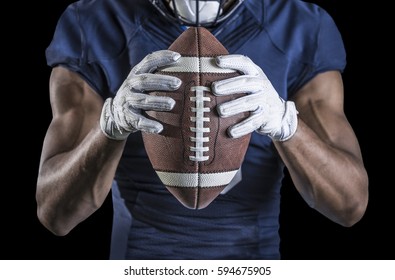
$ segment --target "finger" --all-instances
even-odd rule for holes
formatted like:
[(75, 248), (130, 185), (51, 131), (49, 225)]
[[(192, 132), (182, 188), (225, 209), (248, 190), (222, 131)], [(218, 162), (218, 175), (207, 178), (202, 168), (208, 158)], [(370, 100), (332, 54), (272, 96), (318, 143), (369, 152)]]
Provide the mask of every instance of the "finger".
[(160, 123), (156, 121), (147, 118), (139, 114), (129, 110), (128, 109), (125, 113), (125, 118), (128, 124), (128, 125), (136, 130), (138, 130), (149, 133), (160, 133), (163, 129), (163, 125)]
[(129, 77), (125, 82), (124, 86), (128, 88), (132, 91), (144, 92), (151, 91), (172, 91), (177, 89), (181, 86), (182, 82), (179, 78), (167, 75), (155, 74), (142, 74), (135, 76)]
[(238, 138), (253, 132), (254, 131), (259, 128), (262, 124), (262, 119), (261, 121), (262, 115), (262, 111), (260, 110), (252, 114), (246, 119), (237, 124), (232, 126), (228, 128), (228, 133), (230, 137), (234, 138)]
[(173, 63), (178, 60), (181, 56), (179, 53), (168, 50), (160, 50), (149, 54), (138, 64), (132, 69), (131, 74), (151, 73), (157, 69), (159, 67), (165, 66)]
[(219, 81), (213, 82), (212, 85), (212, 93), (217, 96), (229, 95), (239, 93), (251, 93), (259, 91), (262, 87), (262, 81), (259, 77), (253, 76), (241, 75), (243, 76), (239, 76)]
[(243, 55), (233, 54), (231, 55), (225, 55), (216, 57), (216, 62), (219, 67), (224, 68), (229, 68), (240, 72), (246, 75), (257, 76), (263, 74), (262, 70), (248, 57)]
[(132, 94), (127, 94), (125, 97), (125, 101), (128, 107), (130, 107), (134, 109), (149, 110), (158, 111), (168, 111), (172, 110), (175, 104), (175, 100), (169, 97), (161, 96), (152, 96), (148, 94), (140, 93), (130, 93)]
[(260, 94), (250, 94), (252, 95), (247, 95), (236, 99), (231, 101), (226, 102), (218, 105), (217, 108), (218, 113), (220, 117), (227, 117), (235, 115), (244, 112), (252, 112), (258, 110), (258, 109), (260, 105), (258, 104), (262, 104), (262, 95)]
[(155, 134), (162, 132), (163, 128), (163, 125), (160, 123), (156, 121), (154, 121), (144, 117), (141, 117), (135, 127), (139, 130), (148, 133), (157, 133)]

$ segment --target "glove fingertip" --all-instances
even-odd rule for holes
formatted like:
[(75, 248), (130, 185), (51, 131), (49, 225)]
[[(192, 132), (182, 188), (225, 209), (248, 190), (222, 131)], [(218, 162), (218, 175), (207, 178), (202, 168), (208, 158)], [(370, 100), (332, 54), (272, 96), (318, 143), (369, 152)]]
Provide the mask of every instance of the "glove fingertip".
[(173, 52), (172, 57), (173, 61), (177, 61), (179, 58), (180, 60), (181, 54), (177, 52)]
[(217, 105), (216, 109), (219, 116), (222, 117), (227, 117), (227, 116), (224, 109), (223, 110), (223, 106), (220, 104), (221, 105)]
[(232, 133), (232, 129), (230, 126), (227, 130), (227, 135), (231, 138), (237, 138), (236, 135), (234, 135), (233, 131)]
[(176, 78), (172, 81), (174, 82), (170, 85), (171, 89), (175, 90), (179, 88), (181, 86), (182, 82), (182, 80), (178, 78)]
[(229, 127), (227, 130), (228, 136), (234, 139), (235, 139), (239, 138), (243, 136), (240, 132), (241, 131), (238, 131), (237, 127), (232, 126), (234, 127)]
[(176, 103), (174, 99), (173, 98), (169, 98), (169, 106), (168, 110), (172, 110), (174, 107)]
[(153, 121), (151, 124), (147, 123), (139, 127), (139, 131), (140, 130), (146, 133), (154, 134), (158, 134), (162, 132), (164, 128), (162, 124), (158, 122)]

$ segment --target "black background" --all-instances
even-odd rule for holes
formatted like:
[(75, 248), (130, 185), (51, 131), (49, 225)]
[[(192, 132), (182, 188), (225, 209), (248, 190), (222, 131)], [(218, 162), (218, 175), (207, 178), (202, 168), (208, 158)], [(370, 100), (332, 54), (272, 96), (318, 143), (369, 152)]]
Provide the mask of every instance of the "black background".
[[(1, 240), (0, 259), (107, 259), (112, 219), (111, 202), (108, 198), (102, 208), (64, 237), (55, 237), (38, 222), (36, 215), (35, 188), (42, 142), (51, 117), (51, 113), (48, 95), (48, 81), (50, 70), (46, 64), (44, 52), (52, 37), (57, 20), (66, 6), (73, 1), (60, 0), (18, 1), (18, 6), (3, 8), (3, 21), (9, 10), (8, 21), (3, 23), (2, 48), (3, 83), (1, 128), (3, 141), (3, 169), (1, 191)], [(331, 222), (307, 206), (293, 187), (288, 175), (284, 181), (280, 232), (282, 237), (281, 250), (284, 259), (394, 259), (395, 249), (393, 222), (393, 194), (394, 182), (391, 170), (394, 165), (391, 161), (392, 138), (389, 133), (393, 130), (391, 111), (392, 86), (385, 64), (391, 69), (390, 59), (386, 57), (388, 46), (385, 35), (384, 10), (377, 14), (374, 9), (359, 2), (358, 6), (347, 3), (352, 1), (317, 0), (313, 1), (327, 10), (337, 23), (346, 47), (348, 64), (343, 76), (345, 87), (345, 110), (359, 140), (370, 180), (370, 202), (364, 218), (352, 228), (345, 228)]]

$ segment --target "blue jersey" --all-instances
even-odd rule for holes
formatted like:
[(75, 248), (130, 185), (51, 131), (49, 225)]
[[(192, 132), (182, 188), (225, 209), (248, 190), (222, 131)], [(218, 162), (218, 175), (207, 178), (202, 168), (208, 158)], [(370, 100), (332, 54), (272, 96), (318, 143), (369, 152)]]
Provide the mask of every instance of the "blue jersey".
[[(111, 259), (280, 259), (279, 217), (281, 182), (283, 178), (284, 165), (269, 137), (253, 133), (241, 171), (242, 180), (228, 192), (220, 195), (206, 208), (199, 210), (186, 209), (174, 198), (161, 183), (151, 165), (144, 148), (140, 132), (130, 134), (117, 170), (112, 190), (114, 213), (111, 249)], [(245, 0), (234, 14), (211, 31), (230, 53), (246, 55), (262, 68), (281, 97), (286, 100), (317, 74), (329, 70), (343, 71), (346, 63), (345, 52), (341, 36), (331, 17), (318, 6), (298, 0)], [(148, 0), (82, 0), (70, 5), (60, 18), (51, 43), (46, 52), (47, 61), (50, 66), (62, 65), (78, 73), (104, 99), (115, 94), (132, 67), (142, 60), (148, 53), (167, 48), (184, 30), (158, 13)]]

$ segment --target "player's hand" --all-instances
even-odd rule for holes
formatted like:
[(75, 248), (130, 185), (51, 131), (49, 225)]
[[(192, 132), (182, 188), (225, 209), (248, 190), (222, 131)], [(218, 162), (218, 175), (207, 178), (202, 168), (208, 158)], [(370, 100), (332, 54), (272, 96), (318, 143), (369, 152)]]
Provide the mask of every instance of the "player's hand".
[(241, 55), (227, 55), (217, 57), (217, 63), (219, 67), (233, 69), (239, 71), (242, 75), (213, 83), (212, 88), (213, 94), (219, 96), (245, 92), (247, 95), (231, 101), (218, 105), (218, 112), (221, 117), (227, 117), (244, 112), (250, 112), (250, 116), (243, 121), (229, 128), (228, 132), (231, 137), (237, 138), (252, 132), (256, 131), (261, 134), (266, 135), (277, 141), (284, 141), (292, 137), (296, 130), (297, 126), (297, 112), (294, 102), (282, 100), (261, 68), (252, 62), (248, 57)]
[(153, 73), (157, 68), (171, 64), (179, 59), (180, 54), (167, 50), (160, 50), (152, 53), (148, 55), (138, 64), (133, 68), (117, 92), (115, 97), (106, 99), (101, 113), (100, 124), (102, 130), (107, 137), (117, 140), (122, 140), (127, 138), (129, 134), (138, 131), (142, 131), (150, 133), (160, 133), (163, 129), (163, 125), (156, 121), (149, 119), (142, 115), (142, 111), (146, 110), (165, 111), (171, 111), (175, 104), (175, 100), (169, 97), (151, 96), (146, 92), (153, 91), (169, 91), (176, 90), (181, 84), (181, 80), (175, 77)]

